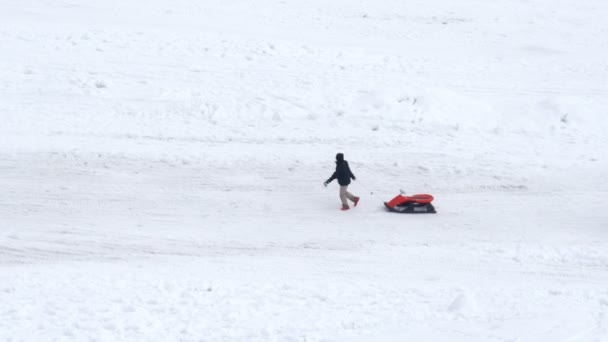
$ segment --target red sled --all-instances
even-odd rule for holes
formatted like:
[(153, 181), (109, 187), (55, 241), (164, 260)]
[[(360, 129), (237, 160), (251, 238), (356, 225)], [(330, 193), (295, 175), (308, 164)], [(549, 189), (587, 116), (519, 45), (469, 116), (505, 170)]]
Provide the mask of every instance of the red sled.
[(384, 202), (384, 204), (389, 211), (400, 213), (409, 213), (413, 214), (424, 213), (437, 213), (434, 207), (431, 203), (434, 199), (432, 195), (428, 194), (418, 194), (410, 196), (406, 196), (404, 192), (401, 192), (401, 194), (396, 196), (392, 200), (388, 202)]

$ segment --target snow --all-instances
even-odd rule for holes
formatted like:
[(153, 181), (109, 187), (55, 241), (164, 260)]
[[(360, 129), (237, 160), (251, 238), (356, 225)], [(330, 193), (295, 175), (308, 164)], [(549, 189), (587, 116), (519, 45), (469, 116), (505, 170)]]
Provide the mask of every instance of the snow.
[[(0, 1), (0, 339), (4, 341), (576, 341), (608, 341), (608, 82), (608, 3), (600, 0), (476, 1), (278, 1), (102, 1), (29, 0), (17, 2)], [(343, 152), (358, 180), (348, 189), (363, 199), (357, 207), (341, 213), (336, 182), (324, 189), (322, 183), (332, 174), (335, 153)], [(437, 215), (388, 214), (381, 205), (399, 192), (432, 193)]]

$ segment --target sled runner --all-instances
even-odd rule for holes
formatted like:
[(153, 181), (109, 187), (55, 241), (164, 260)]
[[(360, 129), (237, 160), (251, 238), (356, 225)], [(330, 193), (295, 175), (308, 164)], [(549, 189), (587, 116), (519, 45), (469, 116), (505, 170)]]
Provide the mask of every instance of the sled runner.
[(420, 213), (437, 213), (434, 207), (431, 203), (434, 199), (432, 195), (428, 194), (418, 194), (410, 196), (406, 196), (402, 190), (401, 193), (388, 202), (384, 202), (384, 204), (389, 211), (400, 213), (409, 213), (413, 214)]

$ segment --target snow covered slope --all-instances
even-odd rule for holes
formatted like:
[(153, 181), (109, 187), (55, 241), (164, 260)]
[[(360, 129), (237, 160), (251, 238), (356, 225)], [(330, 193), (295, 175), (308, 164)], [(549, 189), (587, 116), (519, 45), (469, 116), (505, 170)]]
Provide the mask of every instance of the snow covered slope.
[[(132, 1), (0, 0), (0, 323), (0, 341), (49, 341), (608, 341), (608, 24), (608, 2), (597, 0), (478, 1), (319, 1), (168, 0)], [(358, 207), (341, 213), (336, 183), (324, 188), (321, 183), (332, 174), (335, 153), (344, 152), (358, 178), (349, 189), (363, 199)], [(438, 214), (409, 216), (384, 212), (382, 204), (403, 188), (409, 193), (433, 193)]]

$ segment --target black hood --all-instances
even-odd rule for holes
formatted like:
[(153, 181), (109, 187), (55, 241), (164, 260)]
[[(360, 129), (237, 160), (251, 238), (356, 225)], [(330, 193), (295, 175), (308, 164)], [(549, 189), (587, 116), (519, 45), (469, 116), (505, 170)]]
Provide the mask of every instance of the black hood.
[(336, 161), (339, 162), (344, 161), (344, 157), (343, 153), (338, 153), (336, 156)]

